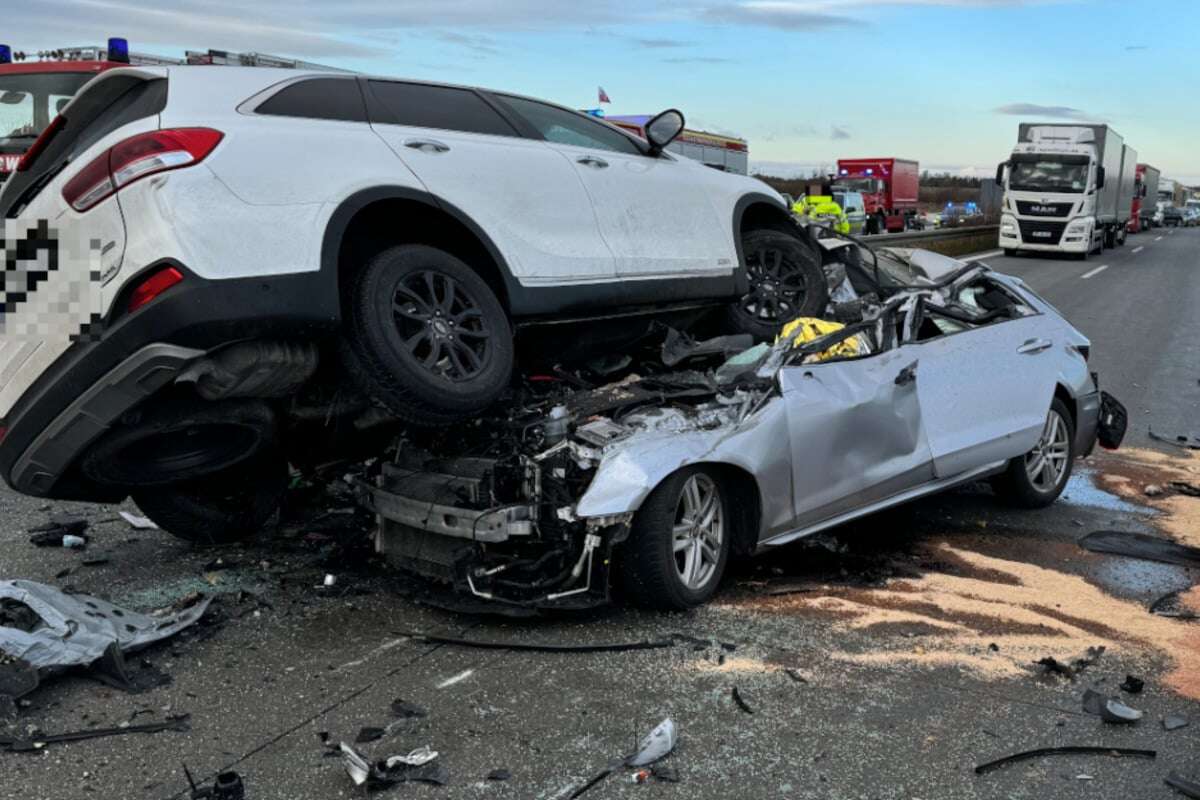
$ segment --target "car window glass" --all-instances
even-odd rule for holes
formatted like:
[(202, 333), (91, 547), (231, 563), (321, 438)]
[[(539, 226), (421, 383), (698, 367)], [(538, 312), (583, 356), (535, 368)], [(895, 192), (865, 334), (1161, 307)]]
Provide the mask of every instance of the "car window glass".
[(317, 119), (366, 122), (366, 112), (361, 93), (355, 79), (349, 78), (316, 78), (301, 81), (288, 85), (259, 105), (254, 111), (259, 114)]
[(545, 140), (553, 143), (639, 155), (641, 151), (631, 139), (610, 126), (591, 119), (586, 116), (544, 103), (511, 96), (500, 96), (500, 100), (530, 124)]
[(516, 130), (493, 108), (472, 90), (423, 84), (373, 80), (369, 84), (370, 90), (390, 117), (376, 121), (418, 127), (503, 136), (519, 136)]

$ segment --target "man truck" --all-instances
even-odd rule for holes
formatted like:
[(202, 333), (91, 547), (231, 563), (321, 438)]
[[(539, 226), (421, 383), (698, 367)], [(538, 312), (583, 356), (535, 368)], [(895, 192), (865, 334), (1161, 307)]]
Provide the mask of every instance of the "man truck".
[(1093, 252), (1124, 244), (1135, 192), (1136, 152), (1125, 144), (1123, 138), (1107, 125), (1020, 123), (1017, 142), (1009, 159), (997, 166), (996, 180), (1004, 187), (1005, 197), (998, 243), (1007, 256), (1029, 251), (1066, 253), (1085, 260)]
[(919, 190), (919, 175), (918, 162), (899, 158), (856, 158), (852, 159), (839, 159), (837, 176), (833, 188), (835, 192), (860, 192), (863, 196), (867, 216), (865, 233), (901, 232), (909, 227), (918, 210)]
[(1147, 164), (1136, 164), (1135, 189), (1133, 200), (1133, 207), (1128, 229), (1132, 233), (1136, 233), (1153, 228), (1159, 186), (1160, 170)]

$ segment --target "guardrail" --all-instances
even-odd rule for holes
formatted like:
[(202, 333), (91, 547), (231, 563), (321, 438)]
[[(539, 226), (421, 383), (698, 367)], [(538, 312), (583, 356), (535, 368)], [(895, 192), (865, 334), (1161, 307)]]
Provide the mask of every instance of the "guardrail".
[(900, 233), (874, 235), (862, 237), (864, 241), (873, 246), (894, 246), (926, 249), (946, 255), (959, 255), (993, 249), (998, 246), (999, 225), (994, 224), (974, 226), (946, 228), (927, 231), (907, 231)]

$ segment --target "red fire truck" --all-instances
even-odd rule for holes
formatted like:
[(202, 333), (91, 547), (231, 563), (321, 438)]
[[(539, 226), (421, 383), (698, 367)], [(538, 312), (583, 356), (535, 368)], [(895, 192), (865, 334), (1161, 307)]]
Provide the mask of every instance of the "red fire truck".
[(899, 158), (857, 158), (853, 159), (840, 159), (834, 188), (863, 194), (867, 216), (865, 233), (899, 232), (905, 230), (918, 210), (919, 188), (919, 175), (918, 162)]
[(1155, 213), (1161, 171), (1152, 166), (1142, 163), (1136, 165), (1134, 193), (1130, 218), (1127, 229), (1131, 233), (1137, 233), (1152, 227)]

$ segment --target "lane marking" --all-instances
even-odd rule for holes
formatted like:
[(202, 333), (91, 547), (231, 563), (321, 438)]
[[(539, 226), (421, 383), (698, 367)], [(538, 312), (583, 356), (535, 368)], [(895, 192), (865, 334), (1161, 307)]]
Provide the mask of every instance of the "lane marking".
[(1101, 272), (1107, 269), (1109, 265), (1102, 265), (1080, 276), (1082, 280), (1083, 279), (1088, 279)]
[(1136, 254), (1144, 250), (1144, 246), (1138, 246), (1131, 251), (1132, 254)]
[(443, 689), (456, 684), (468, 678), (474, 673), (474, 669), (468, 669), (437, 684), (436, 688)]
[(967, 263), (979, 260), (1003, 255), (1003, 250), (995, 250), (971, 256), (962, 260)]
[(1161, 236), (1157, 236), (1154, 241), (1160, 241), (1165, 237)]

